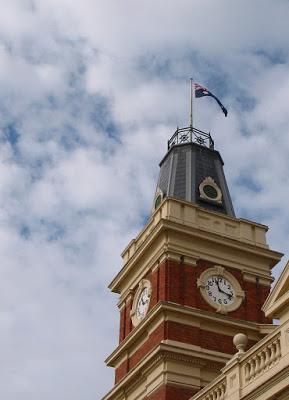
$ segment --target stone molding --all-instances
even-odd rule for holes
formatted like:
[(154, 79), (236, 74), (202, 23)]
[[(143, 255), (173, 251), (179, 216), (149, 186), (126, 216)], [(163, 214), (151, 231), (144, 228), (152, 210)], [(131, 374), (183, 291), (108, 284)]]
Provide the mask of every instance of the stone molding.
[(288, 320), (289, 316), (289, 261), (288, 261), (281, 274), (274, 287), (263, 306), (262, 309), (265, 313), (266, 316), (270, 316), (281, 320), (281, 322)]
[[(169, 371), (167, 369), (167, 361), (175, 361), (179, 367), (186, 365), (194, 367), (192, 368), (212, 370), (216, 372), (220, 370), (220, 364), (223, 361), (216, 362), (204, 358), (205, 353), (193, 354), (179, 354), (175, 348), (167, 344), (162, 343), (151, 351), (147, 356), (131, 369), (129, 373), (121, 379), (107, 395), (102, 399), (105, 400), (126, 399), (126, 397), (121, 397), (124, 395), (129, 397), (130, 392), (132, 392), (135, 387), (140, 386), (144, 383), (144, 387), (148, 388), (150, 384), (149, 380), (155, 379), (157, 374), (159, 377), (159, 385), (168, 384), (169, 382), (167, 375)], [(182, 382), (181, 386), (193, 387), (200, 388), (189, 383), (193, 381), (193, 376), (189, 376), (187, 382)], [(158, 371), (158, 366), (162, 367), (160, 371)], [(198, 380), (199, 378), (199, 373), (197, 372)]]
[[(212, 326), (218, 325), (223, 332), (226, 332), (226, 327), (230, 327), (230, 332), (239, 330), (248, 332), (254, 341), (261, 335), (260, 330), (263, 325), (257, 323), (239, 320), (234, 319), (226, 315), (219, 314), (215, 315), (211, 312), (197, 309), (168, 302), (159, 302), (147, 315), (135, 329), (128, 334), (128, 335), (119, 345), (105, 361), (108, 366), (117, 367), (120, 365), (127, 356), (127, 350), (130, 349), (131, 355), (134, 354), (145, 340), (144, 336), (155, 330), (164, 320), (173, 321), (177, 321), (187, 325), (199, 326), (202, 320), (206, 325), (208, 330), (208, 324), (212, 324)], [(141, 342), (139, 338), (143, 338)], [(135, 346), (133, 350), (131, 349)]]
[(202, 258), (227, 266), (234, 264), (237, 268), (260, 277), (268, 282), (270, 275), (269, 271), (280, 259), (283, 254), (269, 250), (266, 242), (265, 235), (267, 227), (251, 222), (230, 217), (202, 209), (195, 205), (174, 199), (166, 198), (153, 215), (145, 228), (130, 244), (123, 253), (124, 266), (114, 279), (109, 286), (112, 291), (122, 294), (138, 282), (155, 263), (167, 257), (167, 254), (182, 256), (195, 259)]

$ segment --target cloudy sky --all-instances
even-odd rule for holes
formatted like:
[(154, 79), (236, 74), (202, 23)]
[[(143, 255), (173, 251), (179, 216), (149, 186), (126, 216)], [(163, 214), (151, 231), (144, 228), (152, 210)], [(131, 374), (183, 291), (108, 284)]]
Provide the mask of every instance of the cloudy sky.
[(113, 372), (102, 363), (117, 343), (118, 328), (117, 297), (109, 293), (107, 285), (121, 267), (120, 252), (143, 226), (150, 210), (158, 172), (158, 163), (166, 151), (166, 142), (177, 126), (186, 126), (188, 122), (188, 80), (191, 76), (219, 96), (230, 113), (226, 119), (213, 99), (205, 98), (195, 101), (195, 126), (212, 134), (225, 162), (226, 173), (237, 215), (270, 225), (269, 239), (272, 248), (289, 254), (289, 173), (289, 57), (288, 48), (289, 26), (289, 2), (266, 0), (170, 0), (144, 1), (122, 0), (0, 0), (0, 352), (0, 398), (7, 400), (97, 400), (113, 386)]

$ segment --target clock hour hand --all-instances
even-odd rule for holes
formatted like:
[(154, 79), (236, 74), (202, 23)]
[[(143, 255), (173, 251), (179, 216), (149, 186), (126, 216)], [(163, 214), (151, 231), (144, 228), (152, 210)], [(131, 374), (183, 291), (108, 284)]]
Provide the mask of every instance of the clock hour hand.
[(219, 292), (220, 292), (228, 296), (229, 300), (233, 299), (232, 298), (232, 295), (224, 291), (220, 288), (219, 283), (220, 282), (216, 281)]
[(148, 303), (148, 298), (144, 301), (142, 297), (141, 300), (142, 305), (144, 305)]
[(219, 292), (223, 292), (219, 285), (219, 283), (217, 279), (216, 282)]

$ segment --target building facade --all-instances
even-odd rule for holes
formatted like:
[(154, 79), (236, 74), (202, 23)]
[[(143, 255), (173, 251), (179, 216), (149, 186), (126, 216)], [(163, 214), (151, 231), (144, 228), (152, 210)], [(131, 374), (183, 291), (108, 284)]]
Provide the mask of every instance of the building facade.
[[(273, 367), (280, 359), (282, 351), (281, 334), (272, 322), (272, 318), (277, 316), (285, 323), (287, 306), (284, 302), (275, 310), (276, 298), (273, 291), (269, 297), (272, 280), (271, 270), (283, 255), (270, 249), (266, 241), (267, 226), (250, 221), (236, 218), (223, 168), (223, 161), (210, 135), (192, 128), (176, 130), (168, 145), (168, 150), (160, 165), (160, 172), (150, 219), (138, 236), (132, 240), (122, 254), (124, 265), (109, 286), (112, 291), (119, 294), (118, 306), (120, 315), (119, 345), (106, 360), (107, 365), (115, 369), (115, 385), (103, 400), (187, 400), (191, 398), (201, 400), (248, 399), (248, 390), (242, 394), (241, 385), (251, 385), (268, 371), (273, 371)], [(266, 347), (272, 349), (269, 356), (270, 363), (266, 362)], [(286, 290), (281, 282), (281, 295)]]

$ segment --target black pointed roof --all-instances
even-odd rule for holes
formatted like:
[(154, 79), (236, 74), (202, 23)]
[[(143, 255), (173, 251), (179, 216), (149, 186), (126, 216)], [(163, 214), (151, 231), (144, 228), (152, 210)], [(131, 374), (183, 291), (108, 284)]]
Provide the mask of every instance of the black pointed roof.
[(168, 143), (168, 152), (160, 163), (160, 171), (156, 194), (156, 202), (159, 196), (165, 197), (167, 196), (191, 202), (198, 205), (203, 208), (222, 213), (235, 217), (234, 211), (231, 199), (223, 169), (224, 164), (219, 152), (214, 149), (214, 143), (210, 135), (204, 132), (191, 128), (186, 128), (182, 129), (178, 129)]

